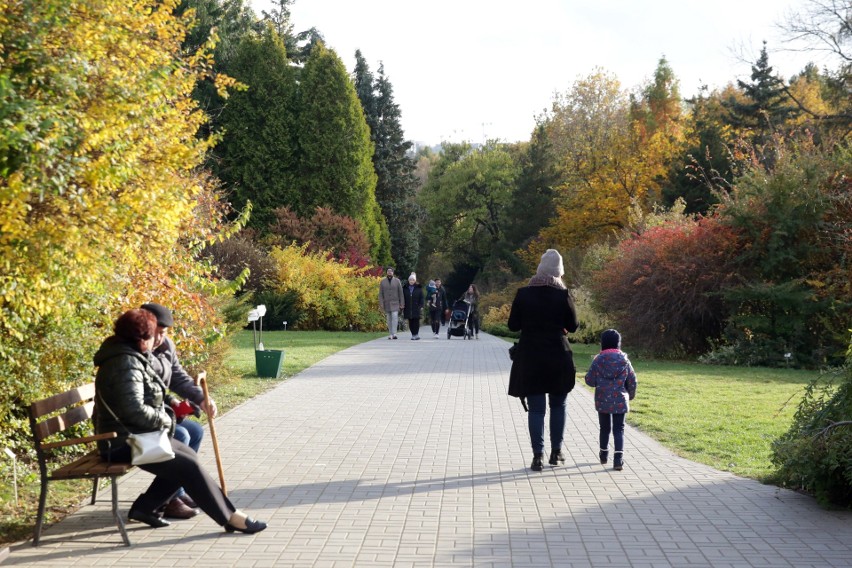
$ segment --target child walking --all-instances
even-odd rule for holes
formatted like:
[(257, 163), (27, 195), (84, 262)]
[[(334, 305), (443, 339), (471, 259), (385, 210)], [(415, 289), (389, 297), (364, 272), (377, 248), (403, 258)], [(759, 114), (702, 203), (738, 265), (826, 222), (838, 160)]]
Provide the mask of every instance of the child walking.
[(637, 386), (636, 375), (626, 353), (621, 351), (621, 337), (617, 330), (610, 329), (603, 332), (601, 336), (601, 351), (594, 359), (590, 368), (585, 377), (586, 384), (595, 388), (595, 406), (599, 416), (600, 432), (600, 462), (605, 465), (608, 460), (608, 445), (610, 432), (612, 432), (614, 443), (613, 470), (623, 470), (624, 431), (625, 417), (629, 409), (629, 401), (634, 399)]

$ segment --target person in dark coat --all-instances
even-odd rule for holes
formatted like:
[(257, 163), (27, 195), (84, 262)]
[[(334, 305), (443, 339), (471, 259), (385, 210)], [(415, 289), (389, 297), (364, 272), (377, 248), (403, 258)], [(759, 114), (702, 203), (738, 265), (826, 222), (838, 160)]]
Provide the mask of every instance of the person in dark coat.
[[(217, 406), (211, 397), (208, 408), (204, 398), (203, 390), (182, 366), (177, 356), (175, 344), (168, 336), (169, 329), (175, 325), (171, 310), (157, 303), (146, 303), (139, 307), (152, 313), (158, 321), (151, 361), (153, 367), (168, 390), (176, 394), (186, 401), (190, 401), (195, 410), (193, 414), (200, 415), (201, 408), (215, 419)], [(185, 408), (187, 404), (178, 404), (176, 400), (173, 406), (177, 415), (177, 423), (175, 427), (174, 438), (198, 452), (203, 438), (203, 429), (200, 423), (188, 418), (188, 411), (179, 409)], [(166, 518), (186, 519), (195, 516), (198, 511), (197, 506), (181, 488), (177, 494), (166, 506), (163, 513)], [(202, 373), (199, 377), (206, 376)]]
[(446, 294), (446, 290), (443, 286), (440, 278), (435, 278), (437, 300), (436, 301), (440, 303), (442, 307), (442, 311), (440, 313), (440, 325), (442, 326), (446, 325), (449, 316), (450, 308)]
[(562, 280), (564, 270), (561, 255), (554, 249), (549, 249), (543, 254), (535, 276), (531, 278), (527, 286), (519, 289), (513, 301), (508, 321), (508, 329), (521, 332), (510, 373), (509, 395), (527, 399), (529, 405), (528, 424), (533, 453), (532, 470), (541, 472), (544, 449), (544, 421), (548, 399), (550, 408), (550, 433), (551, 451), (549, 463), (554, 466), (565, 459), (561, 450), (566, 419), (567, 396), (575, 384), (575, 369), (572, 352), (566, 334), (577, 330), (578, 322), (573, 301)]
[(416, 274), (412, 272), (408, 279), (408, 283), (403, 286), (404, 309), (403, 307), (404, 316), (408, 321), (410, 330), (412, 335), (411, 340), (420, 340), (419, 334), (420, 321), (424, 304), (424, 297), (422, 287), (416, 280)]
[[(171, 402), (165, 385), (151, 364), (152, 351), (158, 322), (152, 313), (141, 308), (127, 311), (115, 321), (114, 335), (105, 340), (93, 358), (98, 370), (96, 375), (95, 422), (95, 433), (117, 432), (118, 436), (114, 439), (98, 441), (98, 449), (104, 459), (120, 463), (130, 463), (131, 451), (126, 439), (128, 435), (167, 429), (174, 433), (175, 419), (165, 406)], [(156, 476), (149, 488), (135, 500), (129, 511), (128, 518), (156, 528), (168, 526), (169, 522), (152, 513), (166, 505), (182, 486), (203, 511), (228, 532), (257, 533), (268, 527), (265, 522), (252, 519), (235, 507), (199, 462), (196, 451), (171, 437), (170, 442), (176, 457), (166, 461), (139, 465), (141, 469)]]

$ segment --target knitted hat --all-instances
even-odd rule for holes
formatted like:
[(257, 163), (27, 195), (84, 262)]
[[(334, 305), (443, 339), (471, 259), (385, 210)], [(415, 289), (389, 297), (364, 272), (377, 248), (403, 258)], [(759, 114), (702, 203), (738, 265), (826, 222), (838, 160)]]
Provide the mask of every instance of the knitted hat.
[(620, 333), (613, 329), (608, 329), (602, 333), (601, 338), (601, 350), (614, 349), (620, 349), (621, 345), (621, 338)]
[(174, 324), (172, 315), (169, 309), (161, 305), (154, 303), (146, 303), (141, 306), (141, 308), (153, 313), (157, 320), (158, 326), (165, 327), (173, 327)]
[(408, 278), (408, 281), (411, 282), (413, 281), (416, 282), (416, 275), (413, 271)]
[(536, 275), (543, 276), (547, 276), (561, 278), (564, 273), (563, 263), (561, 255), (554, 249), (547, 249), (541, 258), (541, 261), (536, 271)]

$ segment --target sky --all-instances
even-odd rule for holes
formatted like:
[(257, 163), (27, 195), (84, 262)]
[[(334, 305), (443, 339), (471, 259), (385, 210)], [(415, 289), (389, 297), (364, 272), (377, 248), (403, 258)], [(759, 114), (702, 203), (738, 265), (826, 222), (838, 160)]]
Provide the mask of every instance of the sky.
[[(506, 142), (528, 141), (537, 117), (550, 107), (555, 93), (568, 93), (575, 81), (591, 74), (599, 68), (615, 76), (626, 90), (638, 87), (650, 80), (661, 56), (665, 56), (679, 81), (683, 97), (696, 95), (703, 83), (714, 89), (750, 75), (750, 63), (756, 59), (764, 39), (768, 42), (769, 64), (785, 78), (799, 71), (811, 58), (821, 66), (827, 62), (787, 50), (778, 26), (790, 11), (801, 7), (806, 0), (537, 0), (434, 0), (425, 3), (400, 0), (296, 0), (291, 7), (291, 20), (297, 33), (315, 26), (351, 72), (354, 68), (354, 51), (359, 48), (374, 74), (381, 62), (392, 85), (406, 139), (425, 144), (496, 139)], [(258, 15), (271, 7), (271, 0), (248, 0)]]

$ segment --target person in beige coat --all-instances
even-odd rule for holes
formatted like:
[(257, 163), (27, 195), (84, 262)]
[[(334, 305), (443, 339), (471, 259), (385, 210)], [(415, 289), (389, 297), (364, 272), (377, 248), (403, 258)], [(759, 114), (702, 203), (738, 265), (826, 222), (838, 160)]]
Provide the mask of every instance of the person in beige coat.
[(403, 289), (400, 280), (394, 276), (394, 268), (388, 267), (386, 272), (387, 276), (381, 280), (379, 292), (379, 302), (380, 308), (386, 315), (389, 332), (389, 339), (397, 339), (396, 333), (398, 325), (398, 315), (400, 310), (404, 309), (405, 305), (403, 294)]

